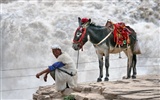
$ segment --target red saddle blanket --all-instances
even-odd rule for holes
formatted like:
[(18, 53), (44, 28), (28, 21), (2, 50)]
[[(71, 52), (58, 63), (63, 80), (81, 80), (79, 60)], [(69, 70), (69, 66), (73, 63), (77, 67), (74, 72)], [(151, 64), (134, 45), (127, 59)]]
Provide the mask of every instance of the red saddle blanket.
[(123, 44), (129, 44), (130, 43), (129, 34), (131, 33), (129, 29), (125, 26), (125, 23), (121, 22), (119, 23), (113, 24), (114, 26), (114, 32), (113, 30), (114, 38), (114, 42), (116, 42), (116, 44), (123, 46)]

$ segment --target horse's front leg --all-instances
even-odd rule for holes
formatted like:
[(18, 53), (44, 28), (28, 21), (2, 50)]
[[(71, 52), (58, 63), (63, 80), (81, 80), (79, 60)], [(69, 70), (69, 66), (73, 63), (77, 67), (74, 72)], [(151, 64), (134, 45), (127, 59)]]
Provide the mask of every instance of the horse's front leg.
[(105, 57), (105, 64), (106, 72), (106, 76), (104, 80), (104, 81), (108, 81), (109, 79), (109, 70), (108, 72), (109, 68), (109, 55), (108, 53)]
[(103, 80), (101, 79), (103, 76), (103, 56), (99, 55), (98, 54), (99, 64), (99, 69), (100, 73), (99, 71), (99, 76), (97, 80), (97, 82), (101, 82)]

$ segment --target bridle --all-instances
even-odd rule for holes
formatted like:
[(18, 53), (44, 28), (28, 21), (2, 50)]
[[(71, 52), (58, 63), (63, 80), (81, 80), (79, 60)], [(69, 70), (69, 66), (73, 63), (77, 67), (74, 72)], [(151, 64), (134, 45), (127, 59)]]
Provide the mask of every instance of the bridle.
[(75, 33), (74, 37), (76, 37), (77, 32), (80, 31), (82, 33), (79, 39), (77, 40), (73, 39), (73, 43), (77, 44), (81, 47), (80, 48), (84, 49), (83, 48), (84, 43), (83, 40), (86, 34), (86, 30), (89, 24), (89, 22), (85, 23), (78, 27)]
[(81, 26), (79, 27), (78, 27), (75, 33), (75, 37), (77, 33), (77, 31), (80, 31), (82, 33), (79, 39), (77, 40), (76, 41), (74, 38), (73, 43), (79, 44), (81, 48), (82, 48), (84, 44), (83, 39), (85, 36), (86, 32), (86, 28), (82, 28)]

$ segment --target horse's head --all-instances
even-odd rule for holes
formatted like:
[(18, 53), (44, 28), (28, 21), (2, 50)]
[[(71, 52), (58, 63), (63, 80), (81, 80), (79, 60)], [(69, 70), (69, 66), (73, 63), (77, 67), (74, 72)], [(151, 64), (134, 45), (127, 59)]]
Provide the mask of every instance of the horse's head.
[(74, 50), (78, 50), (82, 48), (84, 44), (88, 41), (87, 36), (87, 28), (91, 21), (91, 19), (83, 18), (81, 19), (79, 16), (78, 18), (79, 26), (75, 32), (75, 34), (73, 40), (73, 45), (72, 46)]

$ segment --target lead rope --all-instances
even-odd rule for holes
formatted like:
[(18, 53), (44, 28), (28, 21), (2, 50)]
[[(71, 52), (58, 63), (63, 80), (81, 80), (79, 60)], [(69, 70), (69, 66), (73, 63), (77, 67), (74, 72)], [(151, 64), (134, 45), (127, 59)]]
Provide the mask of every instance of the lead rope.
[(77, 62), (76, 67), (78, 70), (78, 65), (79, 55), (79, 51), (78, 49), (77, 58)]

